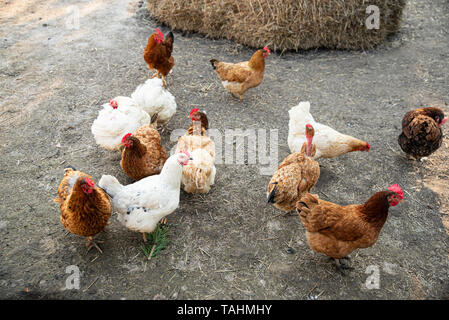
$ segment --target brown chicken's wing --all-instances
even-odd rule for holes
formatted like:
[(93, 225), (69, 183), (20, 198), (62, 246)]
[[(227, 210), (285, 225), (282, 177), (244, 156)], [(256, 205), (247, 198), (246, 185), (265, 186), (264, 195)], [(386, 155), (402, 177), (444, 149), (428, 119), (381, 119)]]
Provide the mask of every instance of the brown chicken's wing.
[(240, 83), (246, 81), (251, 75), (253, 71), (247, 66), (247, 63), (242, 63), (236, 64), (220, 62), (215, 64), (215, 70), (218, 75), (222, 81), (234, 82), (238, 82)]
[[(312, 232), (318, 232), (324, 229), (332, 227), (337, 221), (341, 219), (341, 213), (336, 210), (331, 210), (331, 207), (320, 204), (321, 201), (319, 200), (318, 196), (307, 193), (297, 202), (296, 207), (298, 213), (303, 224), (307, 231)], [(336, 206), (335, 204), (327, 203), (325, 204), (330, 204)]]

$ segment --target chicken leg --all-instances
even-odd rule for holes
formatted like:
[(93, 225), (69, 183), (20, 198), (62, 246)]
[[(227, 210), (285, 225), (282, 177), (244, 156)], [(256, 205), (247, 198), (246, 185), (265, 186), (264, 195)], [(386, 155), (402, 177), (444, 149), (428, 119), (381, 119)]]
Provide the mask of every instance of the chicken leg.
[(160, 74), (159, 71), (155, 70), (157, 71), (149, 78), (152, 79), (156, 77), (160, 78), (159, 75)]
[(94, 247), (102, 254), (103, 252), (99, 246), (98, 247), (97, 242), (99, 243), (103, 243), (103, 241), (98, 241), (100, 240), (94, 241), (92, 236), (88, 236), (90, 237), (87, 237), (88, 241), (86, 244), (87, 252), (89, 252), (92, 247)]
[(353, 270), (354, 268), (350, 266), (345, 262), (346, 263), (341, 263), (345, 260), (349, 260), (351, 259), (347, 256), (339, 259), (334, 258), (330, 258), (334, 260), (337, 271), (338, 271), (343, 275), (347, 275), (344, 270)]

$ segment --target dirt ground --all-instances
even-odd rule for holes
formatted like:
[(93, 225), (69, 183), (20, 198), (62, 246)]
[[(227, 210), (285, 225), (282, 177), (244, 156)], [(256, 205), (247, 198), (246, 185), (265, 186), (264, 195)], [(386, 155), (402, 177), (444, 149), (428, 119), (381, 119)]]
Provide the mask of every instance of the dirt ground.
[[(28, 1), (8, 0), (0, 3), (0, 298), (113, 299), (439, 299), (449, 297), (448, 256), (449, 238), (443, 222), (449, 227), (448, 192), (449, 129), (446, 124), (444, 145), (420, 167), (405, 158), (397, 143), (402, 115), (409, 109), (432, 103), (439, 103), (448, 112), (449, 36), (449, 2), (408, 0), (401, 31), (373, 51), (361, 52), (320, 50), (269, 56), (263, 84), (246, 94), (242, 103), (225, 92), (209, 64), (210, 57), (237, 62), (249, 58), (254, 51), (226, 40), (209, 40), (200, 35), (175, 32), (174, 54), (176, 65), (168, 80), (169, 89), (176, 98), (179, 109), (168, 125), (169, 131), (188, 128), (186, 116), (193, 105), (207, 111), (212, 129), (277, 129), (279, 138), (279, 163), (287, 154), (288, 110), (300, 101), (310, 100), (316, 120), (330, 125), (336, 129), (368, 141), (373, 146), (369, 153), (353, 153), (334, 159), (320, 160), (321, 177), (314, 190), (324, 199), (342, 204), (359, 203), (393, 183), (400, 184), (405, 191), (405, 203), (393, 208), (376, 244), (351, 254), (353, 270), (346, 276), (339, 274), (325, 256), (316, 254), (308, 248), (303, 227), (297, 215), (285, 215), (265, 203), (265, 190), (270, 177), (259, 174), (259, 165), (217, 165), (216, 184), (208, 195), (194, 196), (182, 192), (179, 209), (169, 216), (171, 244), (155, 258), (148, 262), (141, 249), (141, 235), (121, 227), (114, 214), (106, 231), (98, 236), (104, 243), (102, 256), (93, 250), (86, 254), (85, 239), (66, 232), (59, 220), (59, 209), (53, 202), (65, 166), (70, 164), (90, 174), (98, 181), (102, 174), (113, 174), (123, 183), (130, 183), (119, 166), (119, 154), (102, 149), (95, 144), (90, 128), (102, 103), (117, 95), (128, 95), (150, 75), (142, 56), (148, 35), (159, 25), (164, 33), (169, 29), (150, 19), (142, 2), (101, 0), (85, 1)], [(67, 266), (76, 265), (81, 272), (80, 289), (66, 290)], [(380, 288), (370, 289), (365, 285), (374, 270), (379, 272)], [(161, 136), (166, 150), (174, 147), (168, 131)], [(79, 28), (69, 20), (73, 12), (80, 12)], [(294, 254), (285, 252), (290, 246)]]

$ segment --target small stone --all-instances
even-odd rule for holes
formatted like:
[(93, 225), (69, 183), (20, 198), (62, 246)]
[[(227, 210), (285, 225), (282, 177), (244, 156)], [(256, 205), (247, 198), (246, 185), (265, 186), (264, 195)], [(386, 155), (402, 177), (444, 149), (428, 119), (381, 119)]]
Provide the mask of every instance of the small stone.
[(0, 230), (6, 229), (8, 224), (8, 221), (4, 220), (1, 220), (0, 223)]
[(289, 248), (286, 248), (286, 253), (289, 254), (293, 254), (295, 252), (291, 247), (287, 247)]

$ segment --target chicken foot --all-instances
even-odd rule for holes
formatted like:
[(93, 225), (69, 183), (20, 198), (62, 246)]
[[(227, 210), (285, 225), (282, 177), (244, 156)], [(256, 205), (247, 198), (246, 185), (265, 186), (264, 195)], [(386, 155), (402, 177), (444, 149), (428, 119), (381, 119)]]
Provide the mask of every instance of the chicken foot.
[(89, 252), (92, 247), (94, 247), (102, 254), (103, 252), (100, 247), (99, 247), (97, 243), (104, 243), (104, 241), (100, 241), (98, 240), (94, 241), (92, 236), (88, 237), (87, 236), (88, 242), (86, 244), (87, 252)]
[(165, 125), (161, 125), (158, 129), (160, 132), (160, 134), (163, 134), (165, 131), (169, 132), (168, 127), (167, 129), (167, 124), (163, 124)]
[(165, 76), (161, 75), (162, 83), (165, 89), (167, 88), (167, 84), (165, 78)]
[(236, 93), (235, 93), (231, 91), (227, 90), (231, 95), (234, 99), (239, 99), (240, 103), (241, 101), (242, 103), (243, 95)]
[(329, 258), (334, 260), (337, 271), (338, 271), (343, 275), (347, 275), (345, 271), (346, 270), (353, 270), (354, 268), (352, 267), (346, 262), (343, 263), (343, 261), (348, 260), (349, 262), (350, 258), (351, 257), (347, 256), (339, 259), (333, 258)]
[(151, 77), (150, 75), (150, 79), (152, 79), (156, 77), (162, 79), (162, 81), (164, 88), (167, 88), (167, 84), (165, 78), (165, 76), (161, 73), (158, 71), (156, 71)]

